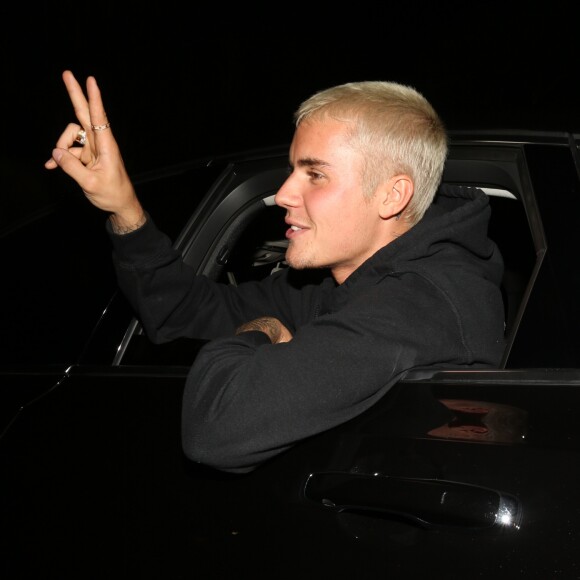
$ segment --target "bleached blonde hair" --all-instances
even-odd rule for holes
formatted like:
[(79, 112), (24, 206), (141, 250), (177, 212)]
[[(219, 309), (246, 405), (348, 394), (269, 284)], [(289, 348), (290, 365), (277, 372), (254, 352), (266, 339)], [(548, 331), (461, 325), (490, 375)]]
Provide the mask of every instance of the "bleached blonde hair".
[(363, 161), (362, 182), (366, 195), (371, 196), (382, 181), (398, 174), (407, 174), (414, 182), (414, 194), (402, 217), (412, 226), (420, 220), (431, 203), (439, 186), (448, 152), (448, 141), (446, 129), (438, 114), (424, 96), (412, 87), (393, 82), (381, 81), (363, 81), (339, 85), (317, 92), (302, 103), (294, 115), (296, 127), (307, 120), (320, 120), (327, 116), (351, 125), (348, 136), (350, 145), (361, 153)]

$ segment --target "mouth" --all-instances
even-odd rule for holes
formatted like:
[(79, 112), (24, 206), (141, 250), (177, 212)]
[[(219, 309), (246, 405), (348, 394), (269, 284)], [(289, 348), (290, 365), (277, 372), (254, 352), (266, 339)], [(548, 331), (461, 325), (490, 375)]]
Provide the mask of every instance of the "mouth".
[(286, 238), (290, 239), (294, 239), (302, 233), (308, 230), (306, 229), (308, 228), (301, 227), (297, 225), (293, 224), (290, 224), (290, 226), (286, 232)]

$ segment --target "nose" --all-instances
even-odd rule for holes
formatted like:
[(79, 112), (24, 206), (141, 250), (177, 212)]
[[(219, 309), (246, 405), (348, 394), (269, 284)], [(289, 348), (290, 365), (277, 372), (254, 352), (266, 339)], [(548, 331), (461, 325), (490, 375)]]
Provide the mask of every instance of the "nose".
[(292, 184), (292, 173), (286, 179), (277, 192), (274, 199), (275, 202), (278, 206), (286, 208), (295, 206), (298, 204), (299, 196), (296, 192), (296, 188)]

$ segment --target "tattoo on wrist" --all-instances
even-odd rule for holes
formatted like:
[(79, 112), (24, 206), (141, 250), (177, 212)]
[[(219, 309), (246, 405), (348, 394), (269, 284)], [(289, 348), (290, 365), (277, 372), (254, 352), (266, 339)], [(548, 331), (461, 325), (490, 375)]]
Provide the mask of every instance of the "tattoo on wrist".
[(132, 232), (142, 227), (145, 223), (147, 219), (145, 214), (143, 213), (140, 218), (136, 223), (126, 226), (122, 226), (118, 224), (113, 216), (110, 217), (111, 224), (113, 232), (118, 235), (124, 235)]

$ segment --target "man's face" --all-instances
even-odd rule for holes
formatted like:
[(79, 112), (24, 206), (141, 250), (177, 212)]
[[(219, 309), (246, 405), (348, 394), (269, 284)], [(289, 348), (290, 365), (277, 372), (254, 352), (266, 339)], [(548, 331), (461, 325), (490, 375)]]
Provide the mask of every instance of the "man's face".
[(291, 173), (276, 195), (276, 203), (287, 210), (286, 221), (289, 226), (286, 235), (290, 242), (286, 255), (287, 262), (296, 269), (330, 267), (337, 283), (342, 283), (355, 269), (385, 244), (380, 237), (380, 217), (376, 207), (378, 195), (369, 200), (364, 197), (361, 181), (363, 162), (361, 154), (350, 147), (346, 138), (347, 124), (331, 119), (303, 122), (296, 130), (290, 150)]

